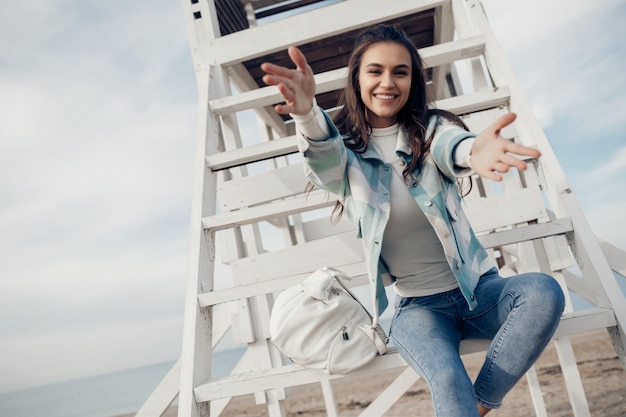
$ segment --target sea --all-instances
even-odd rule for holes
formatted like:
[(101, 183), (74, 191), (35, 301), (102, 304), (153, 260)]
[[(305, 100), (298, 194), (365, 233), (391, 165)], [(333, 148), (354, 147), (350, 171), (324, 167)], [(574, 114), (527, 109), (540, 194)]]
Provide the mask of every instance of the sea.
[[(139, 409), (176, 362), (172, 361), (111, 373), (12, 392), (0, 394), (0, 417), (110, 417), (133, 413)], [(214, 352), (212, 375), (215, 378), (228, 375), (245, 351), (245, 346)], [(582, 310), (592, 306), (571, 292), (574, 310)], [(626, 295), (626, 279), (619, 277), (618, 282), (622, 290)], [(381, 320), (381, 324), (388, 333), (390, 320)]]
[[(110, 417), (136, 412), (150, 395), (176, 362), (172, 361), (122, 371), (84, 378), (0, 394), (0, 417)], [(212, 374), (215, 378), (229, 374), (244, 352), (244, 347), (214, 352)]]

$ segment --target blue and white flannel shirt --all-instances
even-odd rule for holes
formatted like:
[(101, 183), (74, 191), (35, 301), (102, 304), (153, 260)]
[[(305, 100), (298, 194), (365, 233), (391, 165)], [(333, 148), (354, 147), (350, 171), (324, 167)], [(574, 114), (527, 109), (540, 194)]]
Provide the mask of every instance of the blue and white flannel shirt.
[[(374, 305), (375, 314), (379, 315), (389, 306), (384, 287), (395, 280), (388, 272), (381, 259), (381, 249), (384, 231), (390, 214), (390, 187), (393, 165), (382, 161), (372, 145), (361, 155), (345, 147), (342, 137), (328, 115), (324, 113), (330, 129), (330, 137), (320, 140), (312, 140), (301, 134), (298, 135), (298, 147), (303, 156), (306, 176), (314, 185), (335, 195), (345, 206), (344, 212), (355, 224), (358, 238), (362, 239)], [(482, 244), (478, 241), (461, 207), (461, 198), (456, 185), (456, 177), (472, 174), (471, 170), (458, 168), (453, 162), (453, 151), (462, 140), (475, 135), (439, 117), (433, 116), (428, 122), (426, 138), (435, 130), (430, 152), (419, 169), (414, 172), (407, 186), (414, 199), (434, 229), (442, 245), (448, 263), (470, 308), (475, 308), (477, 304), (474, 291), (480, 276), (494, 266)], [(396, 151), (401, 166), (409, 162), (412, 152), (405, 139), (403, 129), (399, 129)]]

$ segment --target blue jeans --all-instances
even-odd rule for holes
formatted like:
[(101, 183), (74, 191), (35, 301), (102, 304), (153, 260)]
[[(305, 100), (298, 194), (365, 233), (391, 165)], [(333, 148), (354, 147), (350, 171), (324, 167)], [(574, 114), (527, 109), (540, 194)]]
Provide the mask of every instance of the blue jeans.
[[(429, 296), (399, 298), (390, 331), (390, 339), (405, 360), (429, 385), (436, 416), (441, 417), (478, 417), (477, 404), (491, 409), (500, 407), (504, 396), (536, 361), (553, 335), (557, 327), (564, 308), (564, 295), (556, 279), (541, 273), (529, 273), (507, 278), (501, 278), (494, 267), (481, 277), (475, 291), (478, 306), (471, 312), (459, 289)], [(484, 364), (474, 383), (469, 378), (460, 357), (459, 346), (462, 339), (491, 339)]]

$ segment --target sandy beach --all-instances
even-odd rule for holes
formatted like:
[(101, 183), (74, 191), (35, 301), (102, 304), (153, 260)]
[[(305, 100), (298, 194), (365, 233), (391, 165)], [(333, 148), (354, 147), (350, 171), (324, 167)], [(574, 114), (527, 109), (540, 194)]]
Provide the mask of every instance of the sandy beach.
[[(626, 417), (626, 372), (618, 359), (607, 332), (602, 330), (572, 336), (571, 340), (576, 357), (592, 417)], [(347, 377), (333, 382), (340, 416), (357, 416), (373, 400), (373, 394), (381, 391), (399, 374), (400, 370), (391, 370), (367, 377)], [(536, 364), (537, 375), (543, 391), (545, 404), (550, 417), (570, 417), (574, 415), (570, 404), (554, 343), (551, 343)], [(326, 415), (319, 383), (292, 388), (289, 392), (285, 404), (288, 416), (322, 417)], [(424, 381), (420, 380), (401, 398), (385, 416), (390, 417), (401, 417), (410, 416), (425, 417), (433, 415), (428, 388)], [(505, 399), (503, 407), (490, 413), (489, 417), (529, 417), (535, 415), (525, 377), (516, 386)], [(267, 409), (262, 405), (256, 405), (252, 395), (234, 398), (222, 415), (230, 417), (246, 417), (267, 416)], [(472, 378), (476, 375), (482, 363), (483, 354), (477, 353), (463, 357), (468, 371)], [(164, 416), (168, 417), (176, 417), (176, 410), (173, 406)]]

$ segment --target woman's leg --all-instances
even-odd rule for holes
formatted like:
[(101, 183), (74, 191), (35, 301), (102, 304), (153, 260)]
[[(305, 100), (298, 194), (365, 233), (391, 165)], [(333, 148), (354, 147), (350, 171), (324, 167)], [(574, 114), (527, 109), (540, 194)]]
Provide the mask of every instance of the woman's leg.
[(539, 273), (528, 273), (509, 278), (502, 278), (495, 274), (482, 278), (475, 292), (479, 305), (475, 310), (466, 312), (463, 328), (463, 338), (483, 338), (492, 339), (484, 364), (474, 384), (477, 400), (480, 405), (489, 408), (499, 408), (504, 397), (539, 357), (551, 339), (559, 323), (565, 302), (563, 293), (557, 281), (547, 275)]
[(405, 360), (429, 385), (436, 416), (441, 417), (457, 416), (468, 417), (479, 417), (473, 384), (467, 374), (459, 354), (459, 345), (460, 341), (459, 328), (460, 323), (448, 299), (447, 292), (433, 296), (402, 299), (397, 309), (391, 326), (390, 337), (394, 345)]

